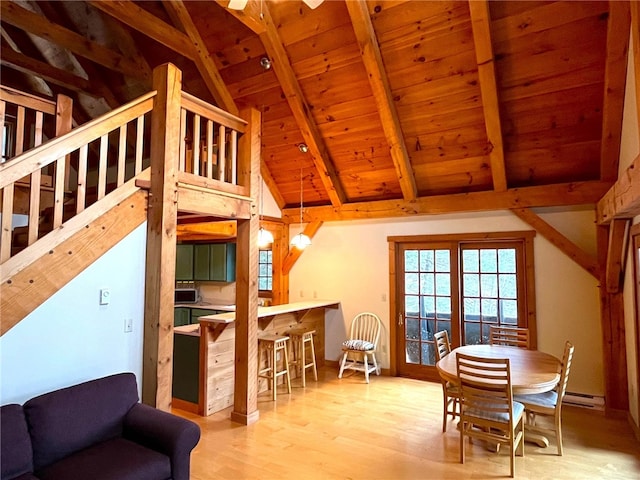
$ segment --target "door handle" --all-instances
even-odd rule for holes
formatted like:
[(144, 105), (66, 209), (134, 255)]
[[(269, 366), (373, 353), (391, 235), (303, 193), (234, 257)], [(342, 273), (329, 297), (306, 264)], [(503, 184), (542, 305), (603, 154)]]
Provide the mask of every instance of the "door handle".
[(398, 317), (398, 326), (403, 326), (403, 316), (402, 312), (399, 312)]

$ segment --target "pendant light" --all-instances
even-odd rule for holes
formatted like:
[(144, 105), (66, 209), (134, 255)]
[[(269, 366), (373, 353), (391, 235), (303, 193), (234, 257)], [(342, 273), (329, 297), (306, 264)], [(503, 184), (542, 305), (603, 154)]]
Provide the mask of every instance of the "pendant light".
[[(258, 238), (257, 242), (259, 248), (265, 248), (274, 242), (273, 234), (262, 226), (260, 226), (258, 233)], [(263, 182), (261, 177), (260, 179), (260, 200), (259, 215), (259, 219), (262, 220), (263, 204)]]
[[(301, 232), (292, 238), (291, 245), (301, 250), (302, 250), (311, 245), (311, 241), (309, 237), (302, 232)], [(300, 223), (302, 226), (303, 216), (303, 195), (302, 172), (302, 167), (300, 170)]]

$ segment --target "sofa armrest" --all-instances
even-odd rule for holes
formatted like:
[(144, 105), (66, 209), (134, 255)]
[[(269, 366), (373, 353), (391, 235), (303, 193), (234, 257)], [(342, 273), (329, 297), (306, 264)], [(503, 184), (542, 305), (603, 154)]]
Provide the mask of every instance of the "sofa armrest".
[(190, 453), (197, 444), (200, 438), (200, 429), (198, 425), (191, 421), (175, 415), (154, 408), (147, 405), (138, 403), (131, 408), (124, 420), (124, 437), (130, 440), (170, 456), (172, 469), (172, 479), (177, 480), (189, 480), (190, 460)]

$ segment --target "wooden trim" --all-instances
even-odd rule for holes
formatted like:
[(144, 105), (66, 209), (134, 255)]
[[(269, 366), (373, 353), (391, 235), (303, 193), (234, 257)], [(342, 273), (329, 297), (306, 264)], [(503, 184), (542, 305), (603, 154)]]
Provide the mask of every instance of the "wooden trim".
[(622, 292), (627, 249), (628, 231), (630, 221), (625, 219), (614, 219), (609, 226), (609, 234), (608, 247), (606, 261), (605, 283), (607, 293), (612, 294)]
[[(286, 257), (282, 263), (282, 270), (283, 274), (288, 275), (295, 264), (304, 251), (299, 249), (291, 247)], [(324, 222), (320, 221), (314, 221), (306, 225), (303, 233), (311, 239), (313, 238)]]
[[(640, 224), (635, 224), (630, 229), (630, 233), (632, 240), (632, 263), (634, 284), (633, 288), (634, 302), (634, 313), (635, 329), (634, 342), (636, 362), (636, 403), (637, 409), (635, 418), (640, 422), (637, 415), (640, 415), (640, 391), (637, 390), (640, 385)], [(640, 439), (640, 425), (631, 420), (630, 422), (639, 441)]]
[(4, 334), (105, 253), (145, 221), (146, 192), (136, 189), (132, 181), (128, 187), (123, 187), (122, 197), (110, 196), (88, 208), (83, 212), (65, 223), (64, 228), (52, 232), (40, 239), (29, 248), (15, 255), (2, 266), (0, 321), (0, 336)]
[(56, 109), (56, 102), (52, 100), (42, 98), (2, 85), (0, 88), (0, 100), (4, 101), (45, 113), (51, 115), (55, 115)]
[(491, 23), (488, 0), (468, 0), (472, 26), (479, 79), (485, 122), (485, 126), (490, 149), (489, 156), (494, 190), (502, 192), (507, 190), (503, 141), (502, 137), (497, 85), (495, 71), (494, 55), (492, 45), (490, 23)]
[(172, 409), (179, 409), (183, 411), (195, 414), (201, 414), (199, 410), (199, 405), (194, 403), (173, 397), (172, 398)]
[(586, 252), (549, 224), (539, 216), (529, 209), (512, 209), (511, 211), (522, 220), (530, 225), (539, 233), (566, 255), (587, 271), (597, 279), (601, 278), (597, 259), (593, 257)]
[(601, 270), (600, 295), (602, 332), (603, 366), (606, 405), (605, 406), (606, 411), (613, 410), (628, 410), (628, 392), (625, 337), (624, 316), (624, 301), (622, 293), (608, 294), (605, 287), (606, 283), (605, 273), (609, 238), (609, 226), (597, 226), (598, 258)]
[(610, 1), (607, 34), (605, 75), (604, 84), (603, 122), (600, 158), (600, 179), (606, 181), (615, 181), (618, 177), (619, 156), (621, 139), (627, 66), (628, 62), (628, 50), (630, 22), (630, 15), (629, 2), (623, 1)]
[(154, 70), (153, 84), (158, 93), (155, 99), (152, 117), (150, 153), (151, 158), (150, 173), (151, 186), (150, 190), (147, 225), (147, 239), (143, 360), (143, 375), (142, 398), (143, 402), (165, 411), (170, 411), (172, 394), (173, 334), (174, 313), (173, 305), (175, 281), (176, 229), (177, 207), (176, 199), (178, 194), (177, 175), (178, 160), (176, 154), (179, 150), (182, 73), (173, 64), (164, 64)]
[(352, 0), (345, 3), (350, 16), (352, 25), (357, 38), (361, 55), (370, 83), (392, 159), (403, 195), (404, 200), (409, 201), (415, 200), (417, 196), (417, 187), (397, 112), (375, 32), (371, 20), (366, 2), (362, 0)]
[(398, 241), (388, 241), (388, 255), (389, 277), (389, 364), (390, 376), (397, 376), (397, 325), (396, 318), (400, 315), (404, 315), (403, 300), (399, 298), (398, 283), (398, 275), (396, 270), (398, 251)]
[[(505, 192), (480, 192), (422, 197), (413, 202), (406, 202), (402, 200), (389, 200), (343, 204), (340, 209), (330, 206), (304, 207), (303, 221), (331, 221), (419, 216), (463, 212), (505, 210), (514, 208), (579, 205), (594, 204), (598, 201), (610, 186), (610, 182), (592, 181), (549, 185), (545, 186), (510, 189)], [(285, 223), (298, 223), (300, 218), (299, 208), (282, 209), (282, 218)]]
[(596, 223), (600, 225), (605, 225), (615, 218), (631, 218), (640, 214), (640, 155), (638, 155), (626, 171), (620, 175), (618, 179), (615, 183), (603, 196), (597, 203), (596, 212)]
[(525, 238), (535, 238), (536, 232), (528, 230), (523, 231), (490, 232), (476, 233), (446, 234), (424, 235), (392, 236), (387, 237), (388, 242), (406, 243), (413, 242), (419, 243), (426, 242), (461, 242), (466, 240), (471, 241), (493, 240), (498, 241), (516, 241)]

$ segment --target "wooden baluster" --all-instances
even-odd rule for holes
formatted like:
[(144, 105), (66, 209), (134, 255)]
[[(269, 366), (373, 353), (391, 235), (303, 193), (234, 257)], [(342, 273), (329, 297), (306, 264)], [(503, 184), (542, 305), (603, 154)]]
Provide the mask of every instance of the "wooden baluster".
[(88, 143), (79, 148), (78, 171), (77, 202), (76, 207), (76, 213), (79, 213), (85, 209), (86, 195), (87, 159), (88, 153)]
[(224, 125), (219, 125), (218, 150), (218, 179), (225, 182), (226, 158), (226, 130)]
[(18, 106), (17, 111), (16, 133), (15, 142), (15, 156), (20, 155), (24, 150), (25, 110), (24, 106)]
[(237, 130), (231, 130), (230, 147), (230, 177), (229, 182), (233, 184), (237, 184)]
[[(37, 169), (31, 174), (30, 187), (29, 216), (28, 225), (28, 245), (32, 244), (37, 240), (38, 236), (40, 212), (40, 199), (41, 177), (41, 169)], [(36, 110), (34, 138), (34, 147), (38, 146), (42, 143), (43, 135), (43, 125), (44, 113)]]
[(124, 125), (119, 128), (119, 140), (118, 155), (117, 178), (117, 187), (121, 186), (124, 182), (126, 165), (125, 163), (126, 157), (127, 124)]
[[(0, 159), (0, 163), (2, 163), (6, 160), (5, 155), (9, 154), (4, 150), (8, 147), (5, 143), (5, 137), (3, 132), (0, 146), (1, 150), (0, 151), (2, 155)], [(4, 126), (4, 121), (6, 109), (6, 103), (3, 99), (0, 103), (0, 125)]]
[(198, 175), (200, 174), (200, 120), (201, 116), (195, 113), (193, 123), (193, 174)]
[(206, 142), (206, 148), (207, 152), (206, 165), (207, 165), (206, 174), (207, 178), (212, 179), (213, 177), (213, 121), (207, 119)]
[(108, 146), (108, 135), (106, 134), (101, 136), (100, 143), (99, 159), (98, 176), (98, 200), (102, 199), (105, 195), (106, 191), (107, 160)]
[(185, 172), (186, 158), (186, 121), (187, 113), (186, 109), (181, 109), (180, 126), (180, 142), (179, 163), (178, 172)]
[(137, 118), (137, 130), (136, 149), (135, 164), (134, 175), (138, 175), (142, 170), (142, 161), (144, 141), (144, 115), (142, 115)]
[(63, 218), (64, 195), (65, 191), (65, 180), (66, 164), (65, 157), (60, 157), (55, 162), (55, 173), (54, 196), (54, 204), (53, 229), (57, 228), (62, 224)]

